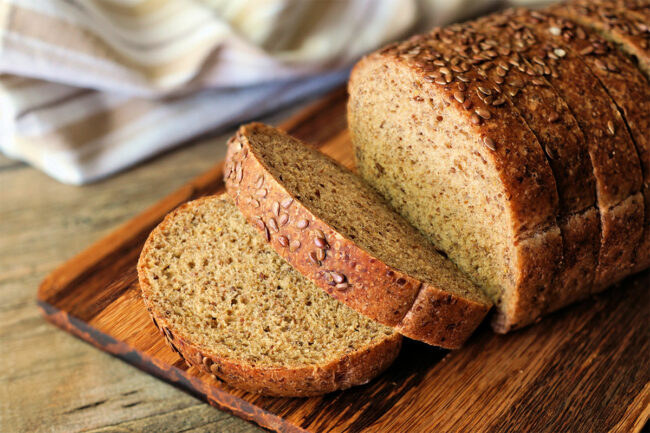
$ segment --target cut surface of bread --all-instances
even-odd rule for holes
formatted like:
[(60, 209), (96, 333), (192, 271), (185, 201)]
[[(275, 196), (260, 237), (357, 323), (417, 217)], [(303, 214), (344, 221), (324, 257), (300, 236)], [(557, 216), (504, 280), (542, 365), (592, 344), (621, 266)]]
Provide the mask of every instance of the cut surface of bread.
[(487, 297), (449, 260), (437, 252), (423, 236), (387, 205), (384, 199), (356, 175), (328, 157), (274, 128), (259, 124), (242, 126), (231, 142), (227, 153), (225, 178), (228, 191), (249, 221), (261, 231), (273, 247), (293, 266), (337, 299), (375, 320), (395, 328), (404, 335), (431, 344), (448, 348), (459, 347), (484, 318), (491, 304)]
[(399, 352), (402, 337), (392, 329), (371, 320), (333, 299), (287, 264), (247, 222), (226, 194), (189, 202), (170, 214), (149, 236), (138, 263), (138, 274), (145, 303), (154, 321), (173, 347), (188, 363), (214, 375), (232, 385), (252, 392), (280, 396), (305, 396), (321, 394), (368, 382), (390, 365)]
[(557, 187), (541, 145), (508, 98), (500, 94), (500, 86), (481, 76), (472, 62), (463, 60), (461, 56), (437, 51), (441, 40), (422, 35), (368, 56), (355, 66), (349, 84), (348, 120), (359, 173), (385, 196), (395, 208), (424, 233), (490, 295), (498, 309), (492, 325), (501, 333), (528, 324), (541, 314), (539, 301), (551, 283), (562, 255), (562, 238), (557, 222), (559, 211)]

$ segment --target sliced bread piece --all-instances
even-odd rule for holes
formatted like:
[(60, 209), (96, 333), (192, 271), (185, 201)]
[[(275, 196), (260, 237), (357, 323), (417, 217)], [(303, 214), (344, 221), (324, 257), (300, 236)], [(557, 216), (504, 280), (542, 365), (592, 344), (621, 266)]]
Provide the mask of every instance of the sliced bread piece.
[(492, 15), (479, 20), (449, 26), (433, 31), (440, 37), (430, 39), (438, 41), (435, 46), (437, 51), (473, 64), (478, 74), (502, 89), (502, 93), (495, 95), (482, 95), (487, 102), (494, 102), (504, 98), (510, 99), (540, 143), (554, 175), (558, 191), (560, 207), (557, 223), (561, 230), (563, 243), (562, 260), (551, 284), (536, 299), (536, 305), (528, 310), (528, 318), (519, 321), (520, 325), (532, 323), (541, 315), (584, 297), (590, 293), (596, 270), (600, 236), (600, 228), (596, 203), (595, 180), (586, 140), (572, 112), (563, 99), (543, 75), (531, 77), (530, 73), (541, 59), (515, 55), (521, 49), (521, 38), (518, 34), (503, 30), (501, 15)]
[(585, 135), (596, 182), (597, 198), (601, 229), (601, 237), (597, 268), (592, 291), (599, 291), (629, 274), (634, 264), (636, 251), (643, 233), (644, 201), (641, 191), (643, 180), (641, 165), (635, 144), (621, 112), (606, 89), (584, 61), (581, 53), (570, 49), (558, 36), (552, 34), (560, 29), (550, 29), (548, 23), (551, 17), (521, 8), (509, 10), (495, 17), (501, 20), (503, 32), (511, 33), (521, 44), (520, 55), (542, 62), (531, 71), (534, 76), (546, 76), (550, 83), (566, 101)]
[(334, 297), (370, 318), (396, 329), (405, 336), (446, 348), (457, 348), (465, 341), (482, 320), (492, 305), (489, 300), (451, 261), (439, 254), (421, 234), (390, 208), (377, 192), (350, 171), (332, 159), (274, 128), (259, 124), (242, 126), (229, 145), (225, 170), (226, 187), (245, 216), (289, 263)]
[[(579, 53), (587, 67), (598, 79), (611, 97), (621, 113), (635, 145), (640, 162), (643, 178), (642, 193), (645, 201), (643, 232), (640, 243), (636, 250), (633, 271), (637, 272), (650, 266), (650, 133), (650, 82), (631, 60), (616, 48), (613, 43), (606, 40), (593, 31), (564, 18), (549, 13), (533, 12), (531, 16), (539, 21), (540, 27), (545, 31), (547, 36), (564, 49)], [(643, 2), (639, 1), (620, 0), (615, 3), (632, 8), (636, 5), (641, 8)], [(650, 12), (650, 2), (645, 1), (645, 9), (638, 9), (638, 13)], [(625, 277), (627, 273), (619, 273), (618, 278)]]
[(627, 6), (622, 5), (620, 1), (602, 0), (597, 1), (589, 0), (575, 0), (553, 5), (547, 9), (554, 14), (565, 17), (587, 27), (592, 28), (598, 32), (605, 38), (615, 43), (627, 54), (636, 61), (647, 77), (650, 77), (650, 23), (647, 19), (650, 15), (645, 7), (638, 5), (636, 9), (628, 10)]
[[(498, 308), (492, 324), (496, 331), (503, 332), (531, 323), (539, 317), (543, 298), (553, 280), (562, 251), (562, 237), (557, 222), (559, 212), (557, 187), (552, 172), (541, 145), (501, 86), (480, 75), (476, 65), (487, 59), (478, 56), (466, 59), (459, 53), (440, 52), (440, 43), (452, 47), (455, 42), (438, 33), (417, 36), (379, 51), (365, 58), (354, 67), (349, 84), (348, 120), (359, 173), (385, 196), (396, 209), (424, 233), (490, 295)], [(467, 47), (457, 44), (459, 51)]]
[(227, 195), (203, 198), (186, 204), (169, 214), (149, 236), (138, 262), (138, 273), (144, 301), (154, 322), (174, 350), (190, 364), (232, 385), (251, 392), (279, 396), (310, 396), (329, 392), (368, 382), (390, 365), (399, 352), (402, 337), (392, 329), (372, 321), (330, 297), (288, 265), (247, 222)]

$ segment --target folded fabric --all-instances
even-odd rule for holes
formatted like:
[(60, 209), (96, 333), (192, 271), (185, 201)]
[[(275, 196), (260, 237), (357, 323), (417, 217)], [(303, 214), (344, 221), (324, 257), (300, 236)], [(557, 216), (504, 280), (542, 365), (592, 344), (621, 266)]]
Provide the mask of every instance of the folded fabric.
[(345, 81), (349, 67), (361, 55), (410, 31), (452, 21), (491, 7), (495, 0), (365, 0), (343, 1), (245, 0), (13, 0), (0, 3), (0, 149), (9, 156), (28, 162), (64, 183), (81, 184), (99, 179), (194, 137), (254, 118), (309, 95), (321, 92)]

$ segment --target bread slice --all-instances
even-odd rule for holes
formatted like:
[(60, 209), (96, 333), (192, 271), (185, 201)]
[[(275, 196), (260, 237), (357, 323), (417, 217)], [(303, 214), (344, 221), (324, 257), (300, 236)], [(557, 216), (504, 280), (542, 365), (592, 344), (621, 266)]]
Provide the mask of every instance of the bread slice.
[(189, 364), (247, 391), (276, 396), (312, 396), (366, 383), (390, 365), (399, 352), (402, 337), (392, 329), (366, 318), (330, 297), (289, 266), (246, 221), (227, 195), (203, 198), (183, 205), (168, 215), (147, 239), (138, 263), (138, 274), (143, 297), (153, 321), (172, 347)]
[[(567, 50), (578, 53), (590, 72), (596, 76), (611, 97), (622, 115), (636, 149), (640, 161), (643, 178), (642, 192), (644, 199), (644, 227), (640, 243), (636, 250), (634, 262), (634, 272), (650, 267), (650, 134), (650, 83), (633, 62), (617, 49), (614, 45), (591, 30), (575, 24), (574, 22), (552, 14), (536, 12), (535, 16), (545, 28), (546, 36)], [(634, 3), (628, 0), (616, 1), (631, 8)], [(645, 9), (639, 9), (639, 13), (643, 11), (650, 11), (650, 2), (646, 2)], [(618, 277), (626, 276), (625, 272)], [(638, 2), (640, 8), (642, 2)]]
[(603, 0), (574, 0), (549, 7), (550, 12), (577, 22), (586, 27), (592, 28), (601, 34), (604, 38), (615, 43), (627, 54), (636, 61), (647, 77), (650, 77), (650, 23), (647, 19), (650, 15), (647, 8), (639, 4), (637, 9), (630, 10), (621, 1)]
[[(531, 58), (537, 57), (550, 72), (547, 76), (549, 81), (571, 108), (586, 138), (596, 183), (601, 229), (601, 239), (596, 274), (592, 290), (601, 290), (629, 274), (634, 262), (635, 253), (643, 232), (644, 205), (641, 187), (643, 181), (640, 161), (635, 145), (621, 113), (608, 92), (582, 59), (582, 55), (569, 49), (554, 33), (559, 29), (550, 29), (548, 15), (523, 9), (511, 9), (500, 16), (504, 32), (510, 32), (520, 41), (525, 49), (522, 53)], [(545, 73), (541, 64), (535, 73), (541, 75)]]
[(509, 98), (503, 96), (503, 88), (478, 74), (476, 64), (481, 62), (480, 58), (463, 59), (461, 55), (438, 52), (438, 44), (446, 44), (443, 35), (426, 34), (388, 47), (365, 58), (354, 67), (349, 84), (348, 120), (359, 173), (388, 199), (392, 205), (478, 283), (492, 298), (498, 310), (492, 324), (496, 331), (503, 332), (528, 324), (541, 314), (541, 300), (551, 284), (562, 256), (562, 238), (557, 222), (559, 211), (557, 187), (550, 167), (539, 142)]
[(370, 318), (396, 329), (405, 336), (446, 348), (458, 348), (486, 316), (491, 304), (487, 298), (451, 261), (439, 254), (425, 238), (386, 204), (379, 194), (357, 176), (332, 159), (274, 128), (259, 124), (242, 126), (230, 144), (226, 159), (226, 187), (246, 218), (262, 232), (273, 248), (293, 266), (334, 297)]
[(573, 114), (563, 99), (542, 74), (531, 79), (529, 72), (539, 65), (539, 59), (518, 54), (521, 40), (502, 28), (501, 15), (492, 15), (479, 20), (450, 26), (435, 30), (439, 36), (430, 38), (436, 41), (435, 48), (440, 53), (475, 63), (478, 75), (502, 89), (502, 93), (495, 95), (484, 95), (485, 100), (494, 102), (500, 98), (508, 98), (538, 140), (552, 170), (556, 183), (560, 205), (557, 223), (562, 234), (563, 249), (561, 263), (550, 284), (535, 300), (535, 305), (526, 309), (527, 317), (517, 322), (521, 326), (534, 322), (543, 314), (556, 309), (590, 293), (596, 270), (600, 236), (600, 231), (596, 200), (595, 180), (586, 140)]

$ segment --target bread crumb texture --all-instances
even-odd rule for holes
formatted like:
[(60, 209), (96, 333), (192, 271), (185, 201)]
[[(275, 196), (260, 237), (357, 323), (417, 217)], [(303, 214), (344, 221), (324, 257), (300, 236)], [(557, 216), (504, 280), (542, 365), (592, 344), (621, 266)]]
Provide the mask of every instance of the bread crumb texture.
[(226, 195), (202, 199), (186, 204), (173, 213), (151, 234), (140, 265), (141, 279), (149, 283), (145, 296), (155, 315), (163, 318), (176, 334), (197, 346), (200, 350), (231, 361), (254, 367), (273, 367), (290, 368), (326, 364), (340, 359), (350, 353), (376, 345), (396, 334), (393, 330), (364, 317), (332, 298), (289, 266), (248, 223)]

